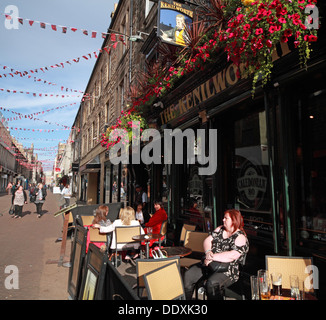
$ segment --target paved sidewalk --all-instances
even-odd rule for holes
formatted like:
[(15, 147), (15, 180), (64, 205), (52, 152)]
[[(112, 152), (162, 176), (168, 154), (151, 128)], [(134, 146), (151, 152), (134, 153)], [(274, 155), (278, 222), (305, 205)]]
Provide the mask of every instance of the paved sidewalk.
[[(23, 219), (14, 219), (8, 213), (11, 203), (11, 196), (4, 194), (0, 194), (0, 300), (68, 300), (68, 294), (67, 289), (69, 268), (64, 267), (60, 267), (55, 263), (49, 263), (60, 259), (61, 242), (55, 242), (62, 234), (63, 220), (61, 216), (55, 217), (53, 214), (59, 210), (59, 195), (55, 195), (48, 191), (48, 195), (43, 206), (44, 215), (40, 218), (37, 217), (35, 204), (29, 203), (23, 206)], [(9, 281), (14, 272), (5, 268), (12, 265), (18, 267), (18, 289), (7, 289), (6, 283), (14, 283)], [(70, 256), (71, 242), (68, 238), (67, 243), (65, 260), (69, 260)]]

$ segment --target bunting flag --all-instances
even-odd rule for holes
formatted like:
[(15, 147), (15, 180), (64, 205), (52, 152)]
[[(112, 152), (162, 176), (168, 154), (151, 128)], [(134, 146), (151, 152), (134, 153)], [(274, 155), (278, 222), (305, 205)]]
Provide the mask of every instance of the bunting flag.
[[(62, 28), (62, 33), (66, 33), (68, 28), (74, 33), (78, 30), (80, 30), (84, 35), (88, 36), (89, 34), (89, 30), (83, 29), (78, 29), (74, 27), (69, 27), (50, 23), (46, 22), (42, 22), (29, 19), (25, 19), (20, 17), (17, 17), (19, 23), (23, 25), (24, 20), (28, 22), (31, 27), (34, 23), (39, 23), (41, 28), (46, 29), (46, 25), (50, 26), (53, 31), (57, 31), (57, 28)], [(111, 35), (111, 40), (111, 41), (115, 41), (117, 40), (112, 40), (116, 37), (115, 33), (109, 32), (101, 32), (93, 31), (93, 29), (90, 33), (92, 38), (96, 38), (97, 34), (101, 34), (102, 38), (104, 38), (105, 39), (107, 35)], [(11, 20), (15, 18), (7, 14), (4, 14), (7, 20)], [(129, 37), (126, 35), (119, 34), (122, 38), (126, 36)], [(121, 41), (124, 42), (124, 40)]]
[(9, 130), (19, 130), (24, 131), (41, 132), (47, 133), (63, 130), (70, 130), (69, 128), (59, 129), (41, 129), (29, 128), (13, 127), (8, 127), (7, 125), (6, 129)]
[[(19, 93), (32, 95), (35, 97), (53, 97), (57, 98), (59, 97), (64, 98), (71, 97), (78, 98), (83, 96), (80, 95), (67, 95), (63, 94), (45, 93), (36, 93), (24, 91), (20, 91), (8, 89), (0, 88), (0, 92), (1, 91), (9, 93)], [(84, 95), (83, 97), (88, 96), (89, 95)]]
[[(26, 115), (24, 115), (18, 112), (16, 112), (10, 109), (6, 108), (0, 106), (0, 110), (1, 110), (5, 111), (10, 112), (19, 116), (23, 116), (27, 118), (33, 118), (33, 117), (38, 115), (43, 114), (46, 112), (49, 112), (60, 109), (75, 105), (77, 104), (77, 102), (66, 105), (65, 105), (58, 107), (53, 108), (38, 112)], [(2, 119), (2, 122), (6, 121), (3, 117)]]
[[(18, 76), (22, 77), (26, 76), (31, 77), (30, 73), (34, 75), (34, 74), (39, 72), (40, 71), (44, 72), (53, 69), (60, 68), (64, 68), (64, 64), (72, 65), (72, 62), (76, 63), (80, 62), (80, 57), (72, 59), (64, 61), (66, 62), (61, 62), (51, 65), (34, 69), (31, 69), (27, 71), (14, 71), (14, 69), (10, 68), (8, 68), (12, 71), (4, 74), (0, 74), (0, 78), (5, 77), (13, 77)], [(93, 52), (93, 54), (96, 60), (98, 57), (97, 52), (101, 53), (104, 49), (109, 55), (112, 46), (115, 50), (119, 41), (123, 43), (123, 38), (118, 37), (118, 41), (116, 35), (114, 35), (115, 42), (110, 44), (110, 45), (103, 48), (103, 50), (101, 49), (97, 49), (97, 50)], [(88, 60), (92, 57), (92, 53), (88, 53), (82, 56), (83, 59)], [(5, 66), (2, 68), (5, 69), (9, 67)]]

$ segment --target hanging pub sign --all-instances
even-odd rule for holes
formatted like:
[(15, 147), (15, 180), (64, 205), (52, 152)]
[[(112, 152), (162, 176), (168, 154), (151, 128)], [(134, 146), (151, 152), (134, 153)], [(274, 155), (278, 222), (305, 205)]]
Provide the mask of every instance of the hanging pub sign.
[(158, 10), (158, 37), (164, 42), (172, 44), (177, 45), (185, 46), (186, 32), (185, 26), (191, 24), (193, 20), (193, 16), (194, 12), (190, 6), (175, 1), (167, 0), (159, 1)]

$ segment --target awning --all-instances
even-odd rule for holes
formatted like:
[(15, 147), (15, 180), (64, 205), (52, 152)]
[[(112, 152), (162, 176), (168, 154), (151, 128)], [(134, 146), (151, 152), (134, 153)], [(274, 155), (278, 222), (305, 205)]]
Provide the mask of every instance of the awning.
[(87, 163), (85, 165), (81, 166), (79, 171), (82, 173), (90, 173), (99, 172), (101, 168), (101, 165), (99, 155), (96, 156), (96, 157)]

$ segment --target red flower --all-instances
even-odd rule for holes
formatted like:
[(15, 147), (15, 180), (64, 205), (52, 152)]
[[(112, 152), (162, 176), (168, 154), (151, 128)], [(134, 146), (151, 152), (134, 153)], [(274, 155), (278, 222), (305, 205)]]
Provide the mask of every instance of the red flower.
[(269, 48), (273, 47), (272, 46), (272, 42), (269, 38), (266, 42), (266, 46)]
[(290, 29), (286, 29), (284, 32), (284, 36), (287, 37), (291, 37), (292, 35), (292, 30)]
[(263, 29), (261, 28), (258, 29), (257, 28), (255, 34), (258, 35), (262, 34), (263, 33)]

